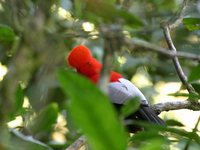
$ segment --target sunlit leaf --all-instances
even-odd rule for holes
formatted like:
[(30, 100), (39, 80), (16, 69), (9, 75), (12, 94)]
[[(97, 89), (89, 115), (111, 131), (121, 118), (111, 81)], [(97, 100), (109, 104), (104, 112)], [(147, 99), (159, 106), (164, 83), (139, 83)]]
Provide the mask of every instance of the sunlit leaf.
[(165, 138), (156, 131), (154, 130), (150, 130), (148, 131), (142, 131), (134, 135), (130, 138), (131, 139), (129, 140), (134, 142), (135, 141), (139, 141), (139, 142), (154, 138)]
[(171, 120), (166, 120), (166, 124), (169, 126), (182, 126), (184, 125), (180, 122), (179, 121), (170, 119)]
[(61, 70), (58, 75), (60, 83), (64, 91), (69, 95), (71, 99), (70, 103), (69, 108), (70, 113), (76, 125), (80, 127), (86, 135), (88, 140), (90, 144), (94, 150), (106, 150), (110, 149), (117, 150), (124, 150), (126, 146), (126, 140), (124, 131), (119, 121), (116, 116), (113, 106), (109, 103), (109, 99), (92, 83), (85, 78), (73, 72), (65, 71)]
[(155, 139), (149, 139), (149, 141), (141, 146), (140, 149), (141, 150), (155, 150), (159, 149), (160, 150), (166, 150), (166, 147), (164, 147), (165, 143), (165, 141), (161, 138), (157, 138)]
[(130, 140), (130, 142), (134, 144), (135, 143), (139, 145), (139, 149), (148, 149), (147, 145), (149, 145), (149, 149), (161, 149), (165, 150), (166, 146), (165, 146), (167, 142), (167, 137), (163, 136), (161, 133), (156, 130), (152, 130), (150, 129), (148, 130), (139, 132), (131, 137)]
[(183, 21), (183, 23), (187, 28), (188, 29), (192, 31), (195, 30), (200, 30), (200, 18), (184, 18)]

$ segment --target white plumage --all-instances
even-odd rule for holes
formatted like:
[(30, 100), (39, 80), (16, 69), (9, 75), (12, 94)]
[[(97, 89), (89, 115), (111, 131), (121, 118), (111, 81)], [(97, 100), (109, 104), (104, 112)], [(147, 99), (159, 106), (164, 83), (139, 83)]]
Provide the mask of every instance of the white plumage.
[(132, 98), (137, 97), (138, 97), (141, 102), (141, 104), (149, 105), (148, 104), (148, 102), (144, 95), (142, 93), (133, 83), (126, 79), (122, 78), (121, 79), (120, 77), (119, 82), (112, 82), (110, 83), (108, 89), (109, 87), (109, 96), (112, 102), (116, 104), (123, 104)]

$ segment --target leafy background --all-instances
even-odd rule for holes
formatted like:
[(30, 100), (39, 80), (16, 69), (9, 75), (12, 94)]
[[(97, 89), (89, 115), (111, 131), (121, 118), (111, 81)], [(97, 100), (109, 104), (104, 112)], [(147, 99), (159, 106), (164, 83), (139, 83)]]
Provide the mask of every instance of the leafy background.
[[(100, 27), (106, 24), (118, 24), (122, 26), (123, 33), (128, 37), (134, 37), (139, 38), (163, 47), (167, 47), (159, 21), (175, 17), (176, 14), (182, 1), (178, 0), (162, 0), (158, 1), (154, 0), (137, 0), (133, 1), (129, 0), (109, 0), (105, 1), (97, 0), (51, 0), (47, 1), (39, 0), (0, 0), (0, 7), (0, 125), (0, 150), (14, 149), (16, 150), (65, 149), (76, 139), (83, 133), (87, 136), (89, 144), (88, 149), (102, 150), (111, 149), (121, 150), (133, 147), (136, 149), (186, 149), (188, 144), (190, 149), (198, 149), (200, 143), (199, 138), (199, 127), (194, 128), (200, 112), (194, 112), (186, 110), (181, 110), (164, 112), (160, 115), (170, 125), (166, 128), (157, 126), (145, 125), (150, 129), (144, 132), (140, 132), (129, 137), (122, 124), (123, 113), (119, 119), (111, 104), (107, 102), (107, 97), (88, 81), (68, 70), (72, 70), (66, 64), (65, 58), (70, 50), (75, 46), (79, 44), (86, 44), (92, 51), (93, 55), (101, 61), (103, 52), (104, 41), (103, 37), (99, 35)], [(175, 97), (167, 95), (177, 92), (183, 93), (185, 91), (178, 78), (171, 60), (162, 55), (149, 51), (137, 46), (130, 49), (126, 46), (122, 46), (121, 50), (116, 53), (113, 65), (113, 69), (121, 73), (128, 79), (133, 81), (144, 93), (151, 103), (179, 100), (184, 100), (188, 97)], [(185, 18), (182, 25), (172, 32), (172, 37), (178, 51), (184, 51), (200, 55), (200, 32), (199, 23), (200, 1), (192, 0), (187, 9)], [(200, 78), (199, 62), (185, 59), (181, 59), (180, 62), (190, 81), (198, 92), (200, 91), (199, 76)]]

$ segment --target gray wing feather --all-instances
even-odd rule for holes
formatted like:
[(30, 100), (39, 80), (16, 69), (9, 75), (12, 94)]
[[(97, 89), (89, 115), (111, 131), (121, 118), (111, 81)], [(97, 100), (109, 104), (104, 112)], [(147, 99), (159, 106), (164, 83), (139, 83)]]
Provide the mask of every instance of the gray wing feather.
[(148, 102), (145, 97), (139, 89), (131, 82), (123, 78), (121, 78), (120, 77), (119, 82), (114, 82), (110, 83), (108, 87), (109, 91), (109, 96), (112, 102), (118, 104), (123, 104), (128, 100), (134, 97), (138, 97), (140, 100), (142, 104), (147, 104), (148, 106)]

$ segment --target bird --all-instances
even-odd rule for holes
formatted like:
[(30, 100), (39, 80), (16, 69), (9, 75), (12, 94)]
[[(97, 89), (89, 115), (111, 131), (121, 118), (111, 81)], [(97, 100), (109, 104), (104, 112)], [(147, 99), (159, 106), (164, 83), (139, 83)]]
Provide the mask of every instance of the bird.
[[(160, 125), (165, 125), (165, 123), (154, 111), (150, 106), (149, 102), (148, 101), (142, 92), (130, 81), (124, 78), (123, 75), (117, 72), (113, 71), (111, 71), (109, 75), (108, 92), (108, 96), (111, 102), (117, 110), (119, 110), (130, 100), (135, 100), (134, 97), (136, 97), (139, 99), (140, 105), (137, 111), (127, 117), (126, 116), (125, 122), (127, 122), (131, 120), (144, 121)], [(83, 45), (79, 45), (75, 47), (69, 52), (69, 53), (66, 58), (66, 63), (73, 68), (76, 69), (77, 73), (78, 73), (84, 76), (94, 83), (94, 84), (98, 84), (102, 67), (102, 65), (97, 59), (93, 57), (91, 52), (90, 49)], [(143, 129), (139, 126), (134, 124), (130, 124), (126, 126), (130, 132), (136, 132)]]

